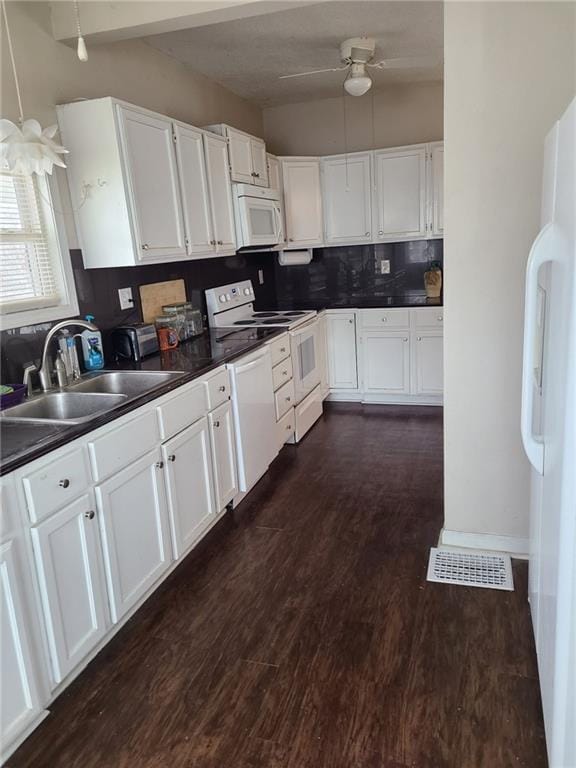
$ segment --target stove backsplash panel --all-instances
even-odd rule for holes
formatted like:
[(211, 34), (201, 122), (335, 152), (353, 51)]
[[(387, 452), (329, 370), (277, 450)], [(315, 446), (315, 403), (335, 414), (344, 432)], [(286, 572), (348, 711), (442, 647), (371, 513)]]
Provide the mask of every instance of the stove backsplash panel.
[[(394, 243), (348, 246), (314, 249), (312, 262), (308, 265), (283, 267), (276, 264), (275, 271), (277, 305), (280, 309), (296, 306), (337, 304), (354, 298), (367, 299), (389, 296), (412, 295), (425, 295), (423, 274), (433, 261), (443, 265), (443, 239)], [(386, 269), (385, 261), (389, 262), (389, 273), (384, 273), (382, 264)]]

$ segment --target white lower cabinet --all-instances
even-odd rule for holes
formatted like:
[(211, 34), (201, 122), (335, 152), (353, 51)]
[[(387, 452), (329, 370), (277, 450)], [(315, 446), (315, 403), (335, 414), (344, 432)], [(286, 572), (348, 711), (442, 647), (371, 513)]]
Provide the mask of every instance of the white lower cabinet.
[(17, 551), (21, 541), (15, 537), (1, 541), (0, 547), (0, 665), (1, 681), (0, 716), (0, 762), (16, 747), (21, 734), (37, 720), (42, 710), (41, 698), (33, 659), (32, 632), (25, 605), (26, 599), (22, 589), (25, 576), (22, 571)]
[(106, 600), (98, 525), (92, 492), (82, 496), (31, 530), (38, 577), (52, 666), (54, 683), (59, 683), (89, 652), (101, 639), (106, 631)]
[(415, 394), (422, 395), (442, 395), (443, 391), (443, 336), (441, 332), (435, 331), (419, 331), (413, 336), (414, 358), (414, 382)]
[(328, 312), (326, 316), (326, 325), (328, 360), (328, 375), (330, 389), (358, 389), (358, 378), (356, 352), (356, 312), (343, 311), (334, 313)]
[(363, 392), (370, 393), (410, 394), (410, 348), (408, 332), (400, 331), (385, 332), (371, 331), (365, 331), (361, 336), (362, 354)]
[(214, 485), (216, 504), (216, 512), (222, 511), (226, 506), (238, 494), (238, 484), (236, 466), (236, 455), (233, 416), (231, 402), (227, 401), (208, 415), (213, 464)]
[(157, 448), (125, 468), (96, 488), (112, 619), (116, 622), (143, 597), (169, 566), (172, 558), (171, 553), (168, 512), (161, 449)]
[(195, 542), (215, 512), (211, 453), (207, 419), (204, 417), (169, 440), (161, 447), (166, 474), (169, 511), (173, 545), (175, 558), (181, 557)]

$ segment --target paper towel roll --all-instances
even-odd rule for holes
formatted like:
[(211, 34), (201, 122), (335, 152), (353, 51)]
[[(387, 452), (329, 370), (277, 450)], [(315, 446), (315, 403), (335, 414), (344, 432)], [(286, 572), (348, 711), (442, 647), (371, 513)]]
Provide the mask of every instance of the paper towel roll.
[(309, 264), (312, 260), (312, 249), (301, 249), (297, 250), (279, 251), (278, 261), (281, 266), (285, 266), (304, 265)]

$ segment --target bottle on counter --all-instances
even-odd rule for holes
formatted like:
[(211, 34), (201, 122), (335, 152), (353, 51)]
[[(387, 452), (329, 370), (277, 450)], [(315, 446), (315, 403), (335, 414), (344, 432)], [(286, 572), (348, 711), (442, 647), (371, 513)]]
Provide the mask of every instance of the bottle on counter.
[[(98, 370), (104, 368), (104, 358), (102, 341), (102, 337), (100, 331), (92, 331), (86, 328), (79, 336), (81, 340), (84, 366), (87, 371)], [(94, 316), (89, 314), (85, 316), (85, 320), (94, 324)]]

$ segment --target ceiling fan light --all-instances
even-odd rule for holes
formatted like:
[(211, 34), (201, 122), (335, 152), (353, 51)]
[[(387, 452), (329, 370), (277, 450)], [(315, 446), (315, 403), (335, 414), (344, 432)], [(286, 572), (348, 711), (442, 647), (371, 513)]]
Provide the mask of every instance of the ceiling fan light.
[(352, 96), (361, 96), (368, 92), (372, 85), (372, 80), (367, 74), (357, 74), (351, 73), (344, 83), (344, 88), (347, 93)]

